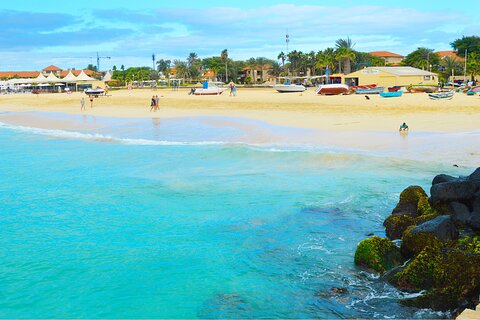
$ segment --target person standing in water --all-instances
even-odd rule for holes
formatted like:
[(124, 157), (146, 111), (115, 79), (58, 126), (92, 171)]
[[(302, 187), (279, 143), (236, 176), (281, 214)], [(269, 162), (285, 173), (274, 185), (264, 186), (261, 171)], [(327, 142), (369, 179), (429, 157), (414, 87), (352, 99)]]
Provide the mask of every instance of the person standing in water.
[(81, 105), (81, 110), (86, 110), (85, 107), (85, 100), (83, 96), (80, 101)]

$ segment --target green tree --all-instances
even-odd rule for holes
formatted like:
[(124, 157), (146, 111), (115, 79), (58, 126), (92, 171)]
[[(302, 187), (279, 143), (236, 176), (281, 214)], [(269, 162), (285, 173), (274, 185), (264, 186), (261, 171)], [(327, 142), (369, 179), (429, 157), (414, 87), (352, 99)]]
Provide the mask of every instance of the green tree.
[(171, 67), (171, 60), (170, 60), (161, 59), (156, 62), (157, 66), (157, 71), (163, 73), (164, 75), (168, 75), (170, 71)]
[(458, 75), (463, 73), (461, 64), (460, 64), (459, 60), (453, 57), (448, 56), (443, 59), (442, 60), (440, 64), (440, 72), (442, 79), (442, 81), (447, 81), (449, 77), (453, 74), (457, 74)]
[(342, 67), (345, 74), (351, 73), (351, 64), (355, 59), (355, 53), (353, 49), (354, 44), (353, 44), (351, 39), (348, 37), (345, 39), (339, 39), (335, 42), (336, 48), (336, 58), (339, 63), (339, 72), (342, 73)]
[(467, 74), (469, 74), (470, 75), (472, 80), (473, 80), (475, 76), (480, 74), (480, 53), (478, 52), (473, 52), (470, 54), (471, 53), (468, 54), (467, 65)]
[(328, 48), (326, 49), (318, 52), (316, 56), (316, 65), (315, 65), (317, 69), (322, 69), (322, 74), (326, 73), (325, 72), (326, 67), (328, 66), (330, 74), (334, 73), (336, 69), (335, 66), (335, 50), (332, 48)]
[(94, 71), (97, 72), (97, 68), (96, 66), (92, 64), (87, 64), (89, 65), (85, 68), (88, 70)]
[(228, 53), (227, 49), (222, 50), (222, 51), (220, 56), (222, 61), (225, 65), (225, 82), (228, 82)]
[(285, 67), (285, 61), (287, 58), (287, 57), (283, 51), (282, 52), (281, 51), (277, 57), (277, 59), (282, 61), (282, 67)]
[(115, 64), (112, 68), (113, 71), (116, 71), (117, 69), (116, 65)]
[(433, 49), (429, 49), (427, 48), (421, 47), (407, 55), (407, 57), (403, 60), (402, 64), (404, 65), (411, 66), (417, 68), (422, 68), (428, 70), (430, 69), (430, 66), (432, 66), (432, 70), (438, 69), (438, 67), (440, 64), (440, 57), (435, 53)]
[(174, 60), (175, 74), (176, 78), (180, 78), (184, 79), (189, 77), (187, 62), (180, 60), (176, 59), (178, 60)]
[(451, 46), (456, 50), (457, 50), (459, 56), (464, 58), (465, 56), (465, 52), (468, 51), (468, 54), (473, 53), (480, 53), (480, 37), (478, 36), (466, 36), (468, 37), (463, 36), (461, 39), (457, 39), (451, 43)]

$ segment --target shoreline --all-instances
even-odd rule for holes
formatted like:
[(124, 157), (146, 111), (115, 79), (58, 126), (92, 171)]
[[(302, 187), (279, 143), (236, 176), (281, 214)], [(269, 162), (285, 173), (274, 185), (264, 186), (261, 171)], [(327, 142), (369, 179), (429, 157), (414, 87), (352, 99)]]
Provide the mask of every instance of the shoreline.
[[(161, 89), (154, 91), (145, 89), (111, 91), (111, 96), (94, 99), (94, 108), (80, 111), (80, 98), (86, 96), (82, 93), (64, 94), (46, 94), (37, 96), (29, 94), (0, 95), (0, 111), (19, 112), (39, 111), (83, 115), (124, 118), (172, 118), (209, 116), (245, 118), (263, 121), (275, 125), (331, 131), (372, 131), (395, 132), (402, 122), (407, 122), (413, 132), (467, 132), (479, 129), (480, 117), (480, 98), (458, 94), (450, 101), (434, 101), (422, 94), (406, 94), (402, 97), (386, 99), (378, 96), (371, 96), (369, 101), (362, 95), (336, 96), (318, 96), (311, 90), (301, 94), (280, 94), (271, 89), (240, 89), (238, 97), (229, 97), (227, 92), (219, 96), (190, 96), (187, 89), (176, 91)], [(149, 100), (152, 94), (160, 95), (160, 111), (150, 113)]]

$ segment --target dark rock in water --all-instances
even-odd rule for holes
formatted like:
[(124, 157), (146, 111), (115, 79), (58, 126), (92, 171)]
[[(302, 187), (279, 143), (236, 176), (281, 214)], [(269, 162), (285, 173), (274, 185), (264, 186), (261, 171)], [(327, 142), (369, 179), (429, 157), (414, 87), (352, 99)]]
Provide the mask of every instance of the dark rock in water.
[(469, 176), (469, 180), (480, 180), (480, 167), (478, 168)]
[(474, 182), (467, 180), (465, 181), (456, 181), (439, 183), (432, 186), (430, 191), (431, 195), (430, 201), (433, 203), (442, 203), (455, 201), (460, 202), (470, 201), (474, 198), (477, 187)]
[(355, 253), (355, 264), (365, 268), (370, 271), (381, 273), (381, 274), (393, 268), (394, 267), (402, 264), (404, 260), (398, 247), (391, 241), (385, 238), (381, 238), (375, 235), (374, 237), (368, 238), (361, 241), (358, 246)]
[(416, 225), (416, 219), (413, 215), (399, 214), (392, 214), (384, 220), (384, 225), (386, 229), (386, 234), (389, 239), (393, 240), (402, 238), (404, 232), (409, 226)]
[(432, 209), (428, 201), (428, 198), (425, 191), (419, 186), (410, 186), (401, 192), (400, 199), (396, 207), (393, 209), (392, 214), (400, 214), (416, 216), (431, 213)]
[(427, 247), (419, 254), (409, 262), (405, 269), (398, 273), (391, 279), (391, 283), (397, 287), (404, 290), (429, 290), (426, 294), (415, 298), (402, 300), (402, 304), (409, 306), (420, 308), (430, 308), (444, 311), (456, 308), (464, 303), (464, 301), (477, 298), (480, 291), (480, 255), (474, 253), (466, 252), (457, 248), (451, 248), (438, 246), (436, 247)]
[(443, 215), (445, 216), (440, 216), (428, 221), (421, 224), (411, 230), (412, 235), (423, 233), (429, 233), (433, 234), (443, 242), (451, 240), (458, 238), (458, 232), (455, 226), (450, 217), (451, 216)]
[(442, 242), (453, 240), (458, 238), (458, 232), (450, 216), (446, 215), (447, 216), (439, 216), (433, 219), (423, 223), (415, 227), (409, 227), (404, 233), (402, 238), (401, 251), (405, 257), (411, 257), (421, 252), (427, 246), (435, 247), (440, 246)]
[(440, 174), (440, 175), (435, 176), (432, 182), (432, 186), (433, 185), (440, 183), (455, 181), (457, 181), (460, 179), (449, 175), (444, 174)]
[(344, 294), (348, 294), (349, 292), (347, 288), (333, 287), (330, 289), (331, 293), (335, 294), (339, 294), (343, 295)]
[(472, 215), (469, 209), (465, 204), (458, 202), (451, 202), (450, 205), (452, 216), (453, 221), (462, 225), (465, 226), (469, 224)]
[(365, 235), (369, 237), (374, 236), (374, 233), (368, 233), (369, 234)]

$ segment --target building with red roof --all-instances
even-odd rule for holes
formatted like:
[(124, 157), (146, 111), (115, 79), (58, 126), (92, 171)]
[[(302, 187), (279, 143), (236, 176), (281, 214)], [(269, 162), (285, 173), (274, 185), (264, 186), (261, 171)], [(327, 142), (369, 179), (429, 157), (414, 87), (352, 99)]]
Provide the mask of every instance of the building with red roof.
[(394, 65), (392, 66), (399, 65), (400, 65), (402, 61), (405, 57), (402, 55), (394, 53), (387, 51), (372, 51), (374, 52), (369, 52), (370, 55), (380, 58), (384, 60), (385, 60), (385, 64)]

